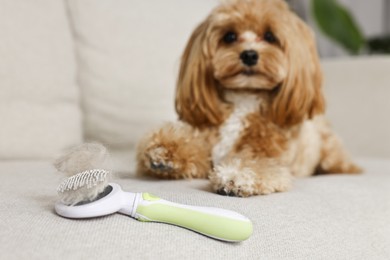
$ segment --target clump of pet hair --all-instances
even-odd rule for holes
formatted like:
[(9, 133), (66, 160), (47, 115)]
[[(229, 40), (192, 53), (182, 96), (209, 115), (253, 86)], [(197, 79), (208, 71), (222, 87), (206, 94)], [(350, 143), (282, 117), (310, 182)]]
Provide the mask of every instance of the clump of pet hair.
[(54, 163), (55, 168), (60, 172), (70, 177), (62, 182), (68, 185), (63, 189), (64, 184), (60, 185), (58, 192), (61, 202), (66, 205), (77, 205), (77, 203), (94, 201), (106, 188), (111, 174), (109, 164), (109, 154), (107, 150), (103, 145), (96, 143), (86, 143), (72, 149), (65, 154), (59, 157)]
[(101, 169), (110, 170), (109, 154), (106, 148), (102, 144), (96, 143), (86, 143), (79, 146), (75, 147), (63, 155), (58, 158), (54, 163), (55, 168), (59, 171), (69, 176), (72, 176), (78, 173), (89, 170), (94, 169)]

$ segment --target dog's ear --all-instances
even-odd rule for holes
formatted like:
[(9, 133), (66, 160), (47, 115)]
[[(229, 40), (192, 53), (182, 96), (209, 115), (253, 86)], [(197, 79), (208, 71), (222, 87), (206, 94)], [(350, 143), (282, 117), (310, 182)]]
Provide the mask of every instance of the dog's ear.
[(209, 42), (208, 32), (209, 22), (206, 20), (198, 26), (192, 34), (186, 47), (182, 57), (179, 75), (177, 83), (175, 105), (176, 110), (179, 116), (179, 119), (198, 127), (215, 125), (219, 125), (223, 119), (222, 104), (217, 83), (213, 75), (213, 71), (211, 63), (212, 49)]
[(322, 73), (318, 56), (314, 34), (308, 26), (294, 14), (291, 14), (290, 25), (290, 31), (286, 32), (287, 38), (285, 42), (284, 50), (289, 63), (288, 74), (286, 78), (276, 93), (272, 105), (271, 113), (273, 121), (281, 126), (290, 126), (301, 122), (307, 118), (311, 118), (318, 114), (324, 113), (325, 107), (325, 102), (322, 90)]

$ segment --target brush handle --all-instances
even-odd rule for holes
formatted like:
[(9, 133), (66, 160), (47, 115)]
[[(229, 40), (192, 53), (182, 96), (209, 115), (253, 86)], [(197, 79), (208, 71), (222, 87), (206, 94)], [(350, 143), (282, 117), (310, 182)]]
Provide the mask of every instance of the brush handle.
[(166, 223), (184, 227), (213, 238), (226, 241), (235, 242), (246, 240), (252, 233), (252, 224), (249, 219), (235, 212), (218, 208), (208, 207), (189, 206), (171, 202), (161, 199), (148, 193), (144, 193), (140, 194), (137, 194), (137, 201), (132, 216), (141, 221), (148, 221)]

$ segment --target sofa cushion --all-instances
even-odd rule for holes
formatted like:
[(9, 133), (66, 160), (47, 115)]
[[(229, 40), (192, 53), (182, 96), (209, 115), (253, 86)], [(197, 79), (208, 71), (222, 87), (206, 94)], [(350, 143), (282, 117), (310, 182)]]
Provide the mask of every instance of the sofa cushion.
[(79, 143), (82, 137), (81, 124), (81, 114), (78, 103), (79, 93), (75, 83), (75, 62), (72, 39), (63, 0), (38, 0), (34, 1), (16, 0), (5, 0), (0, 2), (0, 29), (1, 33), (0, 50), (0, 159), (37, 158), (47, 158), (56, 157), (64, 149)]
[(218, 0), (183, 1), (179, 0), (121, 0), (113, 1), (91, 0), (68, 0), (69, 8), (75, 32), (79, 62), (79, 80), (82, 90), (85, 115), (85, 124), (86, 136), (90, 139), (97, 140), (109, 145), (128, 146), (136, 143), (139, 137), (155, 125), (168, 120), (174, 120), (176, 116), (174, 110), (174, 89), (180, 57), (189, 36), (194, 28), (207, 14)]
[(322, 62), (325, 75), (325, 92), (327, 97), (328, 109), (328, 114), (334, 128), (344, 140), (346, 145), (353, 155), (361, 157), (365, 157), (390, 158), (390, 89), (390, 56), (362, 56), (364, 57), (325, 60)]
[[(361, 175), (326, 175), (296, 180), (291, 191), (283, 193), (247, 198), (238, 198), (221, 196), (210, 192), (208, 180), (192, 180), (169, 181), (134, 178), (129, 168), (116, 175), (113, 182), (120, 184), (125, 191), (136, 192), (148, 192), (172, 201), (192, 205), (218, 207), (236, 211), (250, 218), (253, 223), (253, 235), (246, 241), (236, 244), (217, 241), (176, 226), (156, 223), (144, 223), (120, 214), (115, 214), (105, 217), (81, 220), (70, 220), (57, 216), (53, 210), (57, 197), (55, 189), (62, 178), (49, 163), (25, 161), (0, 162), (0, 250), (2, 259), (255, 259), (390, 259), (390, 161), (380, 160), (365, 160), (359, 162), (367, 171)], [(121, 155), (127, 161), (120, 165), (115, 157), (115, 167), (128, 165), (129, 155)]]

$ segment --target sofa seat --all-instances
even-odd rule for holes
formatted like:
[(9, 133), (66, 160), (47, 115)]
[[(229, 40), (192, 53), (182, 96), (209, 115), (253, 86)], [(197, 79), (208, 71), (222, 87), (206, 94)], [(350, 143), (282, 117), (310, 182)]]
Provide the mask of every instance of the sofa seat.
[(206, 180), (191, 180), (167, 181), (134, 177), (134, 161), (128, 160), (131, 154), (114, 155), (115, 175), (113, 182), (119, 183), (125, 191), (140, 192), (149, 192), (172, 201), (193, 205), (219, 207), (236, 211), (250, 218), (254, 226), (254, 234), (247, 240), (240, 243), (228, 243), (215, 240), (176, 226), (157, 223), (144, 223), (120, 214), (115, 214), (100, 218), (81, 220), (69, 220), (56, 215), (53, 208), (54, 204), (57, 199), (56, 188), (63, 177), (57, 173), (49, 161), (0, 161), (0, 245), (1, 259), (199, 259), (390, 259), (390, 160), (380, 159), (362, 159), (358, 161), (365, 169), (365, 173), (360, 175), (326, 175), (296, 180), (292, 190), (288, 192), (248, 198), (225, 197), (212, 193)]

